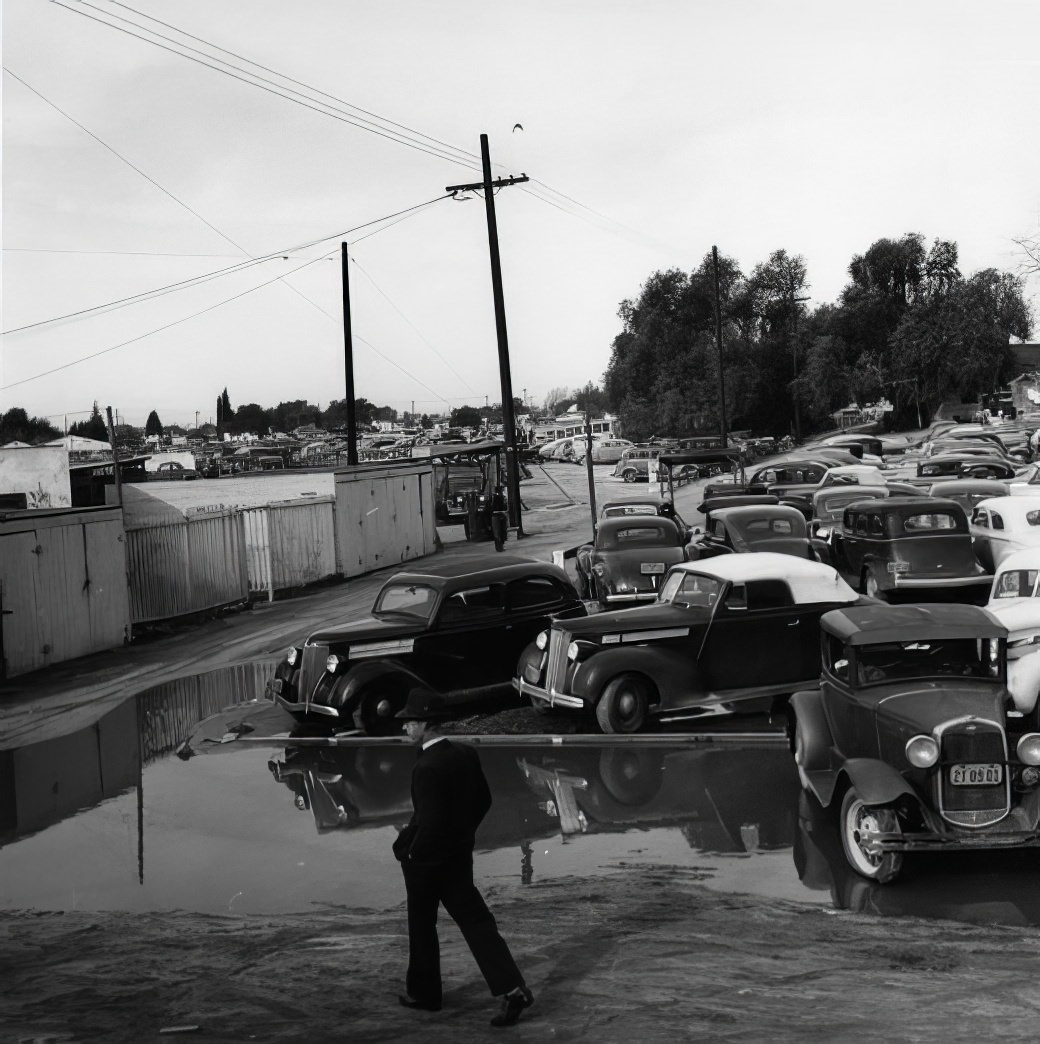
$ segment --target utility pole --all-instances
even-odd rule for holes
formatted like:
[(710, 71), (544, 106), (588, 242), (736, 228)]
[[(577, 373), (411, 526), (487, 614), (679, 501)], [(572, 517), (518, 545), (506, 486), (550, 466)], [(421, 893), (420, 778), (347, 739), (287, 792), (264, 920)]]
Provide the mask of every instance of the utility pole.
[(517, 530), (518, 539), (524, 536), (520, 511), (519, 468), (516, 444), (516, 426), (512, 392), (507, 333), (494, 196), (494, 189), (529, 181), (525, 174), (492, 181), (488, 136), (480, 134), (483, 180), (479, 183), (446, 187), (446, 192), (483, 191), (487, 218), (491, 272), (496, 321), (507, 472), (509, 525)]
[(725, 399), (723, 347), (719, 267), (717, 245), (712, 245), (712, 252), (714, 283), (714, 292), (716, 339), (718, 355), (721, 446), (724, 450), (728, 446), (727, 433), (727, 421)]
[(792, 385), (792, 393), (794, 436), (796, 442), (800, 441), (800, 413), (798, 405), (797, 393), (794, 384), (798, 377), (797, 356), (797, 325), (798, 321), (797, 304), (811, 299), (807, 297), (795, 297), (795, 289), (792, 283), (791, 290), (791, 339), (793, 372)]
[(123, 506), (122, 488), (120, 465), (119, 457), (114, 430), (112, 407), (106, 407), (107, 427), (113, 458), (113, 466), (114, 480), (118, 504), (121, 510)]
[(342, 291), (344, 327), (345, 382), (347, 429), (347, 458), (348, 466), (358, 465), (356, 402), (355, 397), (353, 363), (351, 314), (350, 307), (348, 266), (349, 262), (347, 242), (341, 242)]

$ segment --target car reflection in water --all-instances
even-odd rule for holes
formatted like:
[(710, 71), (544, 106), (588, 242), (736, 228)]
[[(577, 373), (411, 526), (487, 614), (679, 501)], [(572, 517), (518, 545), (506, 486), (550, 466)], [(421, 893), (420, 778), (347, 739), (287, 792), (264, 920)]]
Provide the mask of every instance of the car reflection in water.
[[(480, 756), (495, 800), (477, 835), (477, 847), (485, 850), (527, 844), (534, 839), (560, 835), (565, 841), (584, 834), (604, 833), (678, 825), (691, 848), (712, 853), (743, 853), (789, 847), (793, 841), (798, 784), (787, 748), (713, 746), (709, 749), (653, 747), (632, 744), (565, 748), (548, 743), (480, 746)], [(291, 792), (294, 807), (312, 814), (318, 832), (391, 825), (404, 826), (411, 814), (410, 779), (416, 755), (410, 744), (290, 748), (267, 764), (274, 778)]]
[(1036, 850), (959, 852), (955, 860), (940, 852), (908, 856), (898, 883), (876, 884), (853, 871), (844, 854), (833, 812), (823, 809), (802, 791), (798, 799), (798, 824), (793, 847), (794, 863), (800, 879), (807, 889), (829, 891), (834, 908), (881, 917), (916, 917), (951, 920), (964, 923), (1033, 926), (1040, 924), (1040, 891), (1036, 886), (1040, 855)]

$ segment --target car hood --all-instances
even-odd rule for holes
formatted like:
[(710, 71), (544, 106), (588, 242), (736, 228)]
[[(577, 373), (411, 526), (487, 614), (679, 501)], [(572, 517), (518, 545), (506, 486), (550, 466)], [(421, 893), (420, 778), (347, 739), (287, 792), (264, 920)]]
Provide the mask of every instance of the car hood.
[(901, 725), (900, 731), (906, 738), (919, 733), (930, 734), (935, 727), (952, 719), (974, 716), (1004, 723), (1007, 688), (1000, 684), (979, 679), (963, 679), (951, 678), (914, 684), (902, 683), (900, 689), (882, 697), (878, 707), (879, 718), (892, 725)]
[(665, 628), (689, 627), (707, 623), (711, 610), (707, 607), (679, 608), (668, 603), (662, 604), (653, 604), (608, 612), (600, 612), (588, 617), (562, 621), (556, 624), (575, 637), (595, 637), (605, 633), (647, 631)]
[(334, 628), (324, 628), (314, 632), (308, 638), (308, 644), (326, 644), (331, 645), (398, 638), (414, 637), (427, 631), (426, 623), (403, 617), (376, 618), (371, 615), (355, 621)]
[(986, 608), (1000, 623), (1008, 629), (1010, 639), (1020, 632), (1040, 629), (1040, 599), (1031, 597), (1011, 600), (988, 604)]

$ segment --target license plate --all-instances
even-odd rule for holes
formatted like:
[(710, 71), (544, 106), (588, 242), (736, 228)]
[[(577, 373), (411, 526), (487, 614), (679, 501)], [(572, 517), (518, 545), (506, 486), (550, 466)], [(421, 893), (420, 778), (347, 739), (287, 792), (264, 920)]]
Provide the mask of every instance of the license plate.
[(655, 563), (641, 563), (641, 574), (660, 574), (664, 572), (665, 568), (665, 564), (660, 562)]
[(950, 767), (950, 782), (954, 785), (964, 786), (979, 785), (1000, 785), (1003, 780), (1002, 764), (959, 764)]

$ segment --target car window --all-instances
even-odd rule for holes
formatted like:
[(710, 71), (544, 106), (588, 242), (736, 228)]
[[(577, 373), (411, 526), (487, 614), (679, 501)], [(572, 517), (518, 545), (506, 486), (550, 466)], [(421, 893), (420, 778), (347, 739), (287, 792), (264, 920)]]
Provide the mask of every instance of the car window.
[(670, 533), (665, 527), (652, 526), (634, 526), (627, 528), (614, 530), (614, 539), (618, 548), (622, 549), (628, 546), (638, 547), (649, 546), (664, 546), (674, 543), (674, 533)]
[(832, 635), (827, 635), (826, 648), (827, 665), (834, 676), (846, 682), (849, 678), (849, 660), (848, 653), (840, 639)]
[(776, 536), (790, 536), (793, 532), (791, 521), (787, 519), (754, 519), (746, 523), (745, 528), (749, 534), (763, 535), (770, 534)]
[(683, 604), (693, 606), (710, 606), (714, 604), (722, 588), (722, 582), (714, 578), (692, 573), (676, 572), (669, 578), (661, 594), (661, 601), (669, 600), (676, 604)]
[(410, 616), (425, 620), (429, 618), (437, 597), (437, 591), (430, 586), (417, 584), (405, 585), (390, 585), (380, 592), (373, 610), (374, 613), (392, 613)]
[(867, 530), (867, 521), (866, 516), (862, 514), (855, 515), (855, 529), (857, 534), (865, 534)]
[(941, 512), (932, 512), (909, 515), (903, 518), (902, 523), (904, 530), (909, 533), (915, 533), (931, 531), (952, 530), (957, 529), (956, 520), (952, 514)]
[(857, 649), (857, 673), (860, 684), (901, 681), (927, 677), (960, 677), (989, 678), (998, 677), (1000, 670), (999, 656), (992, 656), (994, 639), (961, 638), (957, 639), (934, 639), (884, 643), (862, 646)]
[(507, 584), (505, 597), (507, 609), (518, 610), (543, 607), (547, 609), (560, 605), (569, 598), (559, 584), (547, 577), (526, 577)]
[(743, 584), (734, 584), (731, 588), (726, 597), (724, 603), (727, 609), (734, 610), (746, 610), (748, 607), (747, 586)]
[(998, 599), (1006, 598), (1032, 597), (1036, 585), (1038, 570), (1009, 570), (1000, 574), (996, 582), (993, 597)]
[(503, 607), (503, 584), (481, 586), (457, 592), (449, 597), (442, 605), (439, 616), (440, 623), (450, 623), (475, 621), (501, 614)]
[(974, 514), (972, 521), (977, 527), (985, 528), (989, 528), (989, 521), (988, 512), (984, 509), (976, 508)]
[(991, 513), (992, 528), (996, 530), (1002, 530), (1005, 528), (1003, 519), (1001, 515), (995, 511)]
[(716, 539), (722, 541), (725, 539), (726, 532), (724, 523), (720, 521), (715, 521), (713, 527), (712, 536)]
[(868, 527), (869, 535), (876, 536), (884, 536), (884, 528), (882, 516), (876, 513), (869, 516)]
[(758, 611), (786, 607), (794, 604), (790, 589), (785, 581), (774, 579), (764, 579), (766, 580), (749, 581), (747, 585), (747, 608), (751, 611)]

